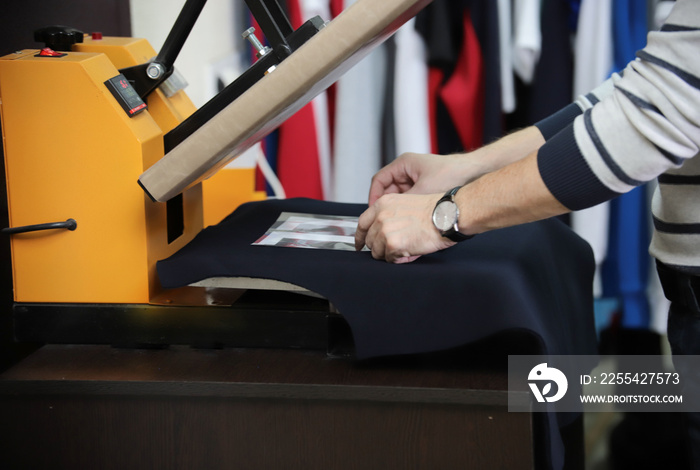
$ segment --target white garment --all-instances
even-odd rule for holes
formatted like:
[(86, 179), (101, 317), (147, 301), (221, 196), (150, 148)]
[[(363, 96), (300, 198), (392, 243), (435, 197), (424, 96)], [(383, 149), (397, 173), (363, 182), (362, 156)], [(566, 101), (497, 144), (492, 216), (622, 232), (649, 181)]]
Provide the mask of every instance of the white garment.
[(428, 104), (428, 72), (426, 47), (422, 36), (415, 30), (415, 19), (411, 19), (399, 29), (394, 37), (396, 46), (394, 89), (394, 108), (395, 140), (397, 155), (387, 157), (392, 158), (406, 152), (425, 153), (431, 153), (431, 143)]
[[(583, 0), (580, 8), (575, 45), (574, 82), (574, 98), (587, 93), (597, 87), (609, 77), (613, 66), (612, 9), (612, 0)], [(596, 263), (596, 271), (594, 281), (594, 294), (597, 298), (602, 295), (602, 281), (601, 272), (602, 264), (607, 255), (609, 232), (609, 203), (606, 202), (593, 207), (572, 213), (571, 218), (572, 229), (591, 245)]]
[[(333, 200), (338, 202), (367, 203), (372, 176), (381, 168), (381, 150), (382, 112), (384, 104), (384, 79), (386, 72), (386, 54), (384, 46), (379, 46), (344, 75), (337, 81), (333, 153)], [(345, 0), (343, 8), (348, 8), (356, 0)]]
[(574, 85), (574, 99), (579, 95), (587, 93), (598, 86), (610, 76), (613, 65), (612, 10), (612, 0), (582, 0), (580, 8), (575, 44)]
[(533, 81), (536, 67), (541, 53), (541, 0), (515, 0), (513, 6), (514, 33), (513, 54), (513, 66), (515, 71), (524, 83), (528, 84)]
[(511, 0), (498, 0), (497, 6), (498, 10), (499, 28), (500, 78), (501, 76), (501, 91), (502, 111), (507, 114), (514, 112), (516, 108), (516, 97), (513, 71), (513, 53), (512, 49), (513, 45), (512, 22), (512, 5)]
[[(319, 168), (324, 199), (329, 199), (332, 193), (331, 146), (329, 113), (327, 93), (324, 91), (311, 101), (313, 111), (316, 130), (317, 146), (319, 157)], [(331, 20), (330, 5), (328, 0), (300, 0), (299, 3), (303, 21), (306, 21), (316, 16), (320, 17), (325, 21)]]

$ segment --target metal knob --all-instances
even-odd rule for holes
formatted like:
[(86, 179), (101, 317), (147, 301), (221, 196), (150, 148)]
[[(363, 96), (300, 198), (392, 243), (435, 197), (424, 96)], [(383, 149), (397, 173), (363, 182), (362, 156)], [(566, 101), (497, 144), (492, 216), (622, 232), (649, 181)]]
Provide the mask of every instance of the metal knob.
[(69, 52), (74, 44), (83, 42), (84, 34), (82, 31), (66, 26), (56, 25), (40, 29), (34, 32), (34, 40), (38, 42), (44, 42), (45, 46), (57, 51)]

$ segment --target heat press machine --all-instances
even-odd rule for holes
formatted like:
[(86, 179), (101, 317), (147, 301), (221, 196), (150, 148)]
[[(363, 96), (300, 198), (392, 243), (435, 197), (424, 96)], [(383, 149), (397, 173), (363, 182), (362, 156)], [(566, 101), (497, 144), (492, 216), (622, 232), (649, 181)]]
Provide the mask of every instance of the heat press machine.
[[(156, 274), (156, 262), (177, 252), (203, 229), (203, 212), (218, 201), (206, 199), (206, 185), (215, 183), (219, 169), (269, 133), (424, 7), (430, 0), (360, 0), (330, 23), (316, 16), (295, 31), (276, 0), (245, 0), (269, 45), (264, 47), (252, 31), (245, 32), (258, 54), (253, 66), (200, 109), (196, 109), (183, 90), (173, 64), (206, 1), (187, 0), (162, 48), (157, 54), (145, 39), (92, 36), (68, 27), (50, 27), (36, 32), (35, 39), (46, 44), (42, 50), (22, 50), (0, 58), (0, 101), (10, 226), (2, 231), (11, 237), (15, 336), (18, 341), (72, 344), (208, 344), (241, 346), (326, 347), (329, 302), (306, 295), (302, 301), (289, 299), (285, 293), (245, 289), (194, 287), (175, 290), (162, 290)], [(263, 199), (264, 195), (255, 191), (253, 169), (239, 171), (225, 182), (241, 202)], [(273, 285), (272, 290), (294, 290), (294, 286)]]

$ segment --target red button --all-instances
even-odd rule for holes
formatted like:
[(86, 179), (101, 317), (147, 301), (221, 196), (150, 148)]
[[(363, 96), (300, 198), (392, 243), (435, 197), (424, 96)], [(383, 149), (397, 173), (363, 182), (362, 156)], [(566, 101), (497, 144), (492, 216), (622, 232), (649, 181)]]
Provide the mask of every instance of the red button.
[(51, 49), (52, 48), (45, 47), (47, 48), (43, 48), (39, 54), (39, 56), (50, 57), (60, 57), (66, 55), (65, 53), (57, 52)]
[(102, 40), (103, 38), (103, 36), (101, 32), (93, 32), (92, 35), (92, 39), (95, 40)]

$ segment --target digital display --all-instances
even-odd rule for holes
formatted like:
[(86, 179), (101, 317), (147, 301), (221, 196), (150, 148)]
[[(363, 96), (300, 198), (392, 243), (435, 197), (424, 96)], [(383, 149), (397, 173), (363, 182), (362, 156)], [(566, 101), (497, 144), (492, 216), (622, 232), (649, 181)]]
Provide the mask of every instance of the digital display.
[(130, 117), (135, 115), (146, 109), (147, 105), (141, 98), (122, 73), (106, 81), (105, 84), (120, 104), (125, 111)]

